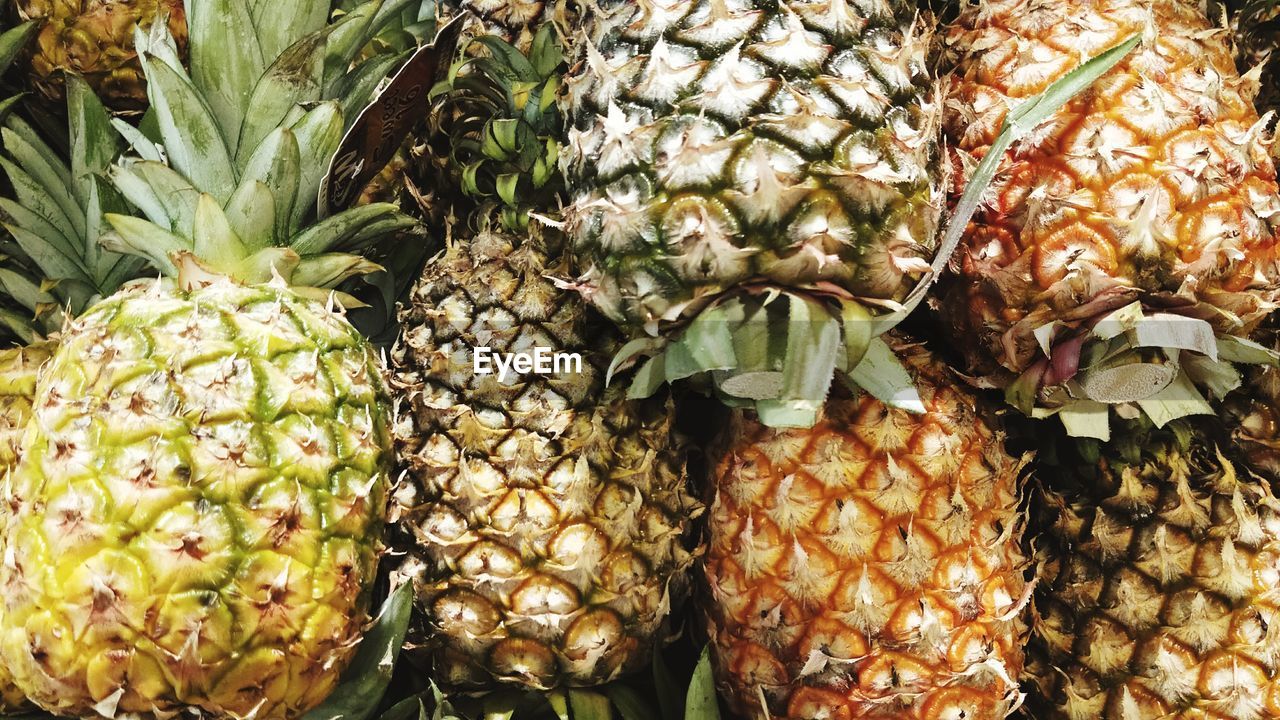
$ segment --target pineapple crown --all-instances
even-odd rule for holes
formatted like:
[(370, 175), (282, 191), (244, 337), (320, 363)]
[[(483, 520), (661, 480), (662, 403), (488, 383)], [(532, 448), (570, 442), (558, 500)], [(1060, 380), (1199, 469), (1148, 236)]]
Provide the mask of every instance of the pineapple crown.
[(475, 38), (444, 79), (430, 91), (437, 104), (431, 119), (431, 132), (436, 141), (447, 143), (450, 172), (466, 197), (476, 204), (472, 211), (484, 215), (496, 210), (500, 224), (511, 231), (527, 229), (530, 211), (553, 207), (564, 183), (559, 168), (559, 139), (563, 124), (557, 101), (565, 59), (553, 25), (545, 24), (537, 31), (527, 55), (495, 35)]
[[(139, 272), (144, 262), (104, 250), (97, 243), (104, 211), (121, 211), (128, 207), (116, 192), (98, 178), (119, 151), (119, 139), (111, 128), (106, 110), (81, 79), (70, 75), (66, 80), (69, 158), (54, 151), (31, 125), (11, 113), (22, 97), (17, 95), (0, 102), (0, 115), (5, 121), (0, 133), (4, 148), (0, 163), (11, 189), (0, 200), (0, 222), (9, 233), (0, 243), (0, 335), (8, 342), (33, 343), (61, 329), (67, 312), (77, 313)], [(0, 71), (6, 70), (40, 29), (41, 22), (32, 20), (0, 33)]]
[(155, 22), (148, 34), (138, 30), (136, 41), (158, 130), (158, 142), (123, 121), (114, 122), (134, 153), (110, 168), (110, 180), (143, 217), (110, 212), (105, 216), (113, 231), (102, 238), (110, 249), (145, 257), (163, 273), (189, 285), (212, 273), (247, 283), (264, 283), (278, 276), (297, 289), (331, 288), (350, 277), (380, 270), (379, 266), (352, 253), (416, 224), (391, 204), (371, 204), (318, 219), (316, 206), (321, 180), (350, 123), (373, 97), (380, 82), (405, 56), (399, 52), (361, 53), (384, 27), (399, 21), (412, 0), (371, 0), (328, 23), (328, 4), (305, 0), (255, 4), (246, 0), (192, 0), (188, 4), (190, 68), (185, 70), (166, 25)]
[(17, 307), (0, 312), (4, 325), (26, 344), (60, 330), (68, 313), (74, 315), (143, 271), (145, 261), (107, 251), (96, 242), (103, 230), (104, 212), (125, 212), (129, 208), (121, 196), (100, 177), (121, 149), (105, 108), (82, 79), (70, 75), (66, 80), (69, 150), (68, 161), (59, 157), (31, 126), (13, 114), (0, 131), (4, 147), (0, 163), (12, 186), (12, 197), (0, 197), (4, 226), (12, 238), (0, 268), (0, 289)]

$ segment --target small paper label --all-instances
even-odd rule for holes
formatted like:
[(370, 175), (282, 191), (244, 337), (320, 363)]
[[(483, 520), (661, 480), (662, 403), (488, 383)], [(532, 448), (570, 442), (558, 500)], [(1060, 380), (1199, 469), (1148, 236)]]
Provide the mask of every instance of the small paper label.
[(318, 202), (318, 216), (324, 218), (350, 207), (363, 189), (391, 160), (417, 122), (428, 113), (431, 88), (454, 58), (463, 25), (463, 17), (458, 17), (442, 28), (432, 43), (419, 49), (394, 76), (373, 102), (363, 110), (344, 137), (320, 186)]

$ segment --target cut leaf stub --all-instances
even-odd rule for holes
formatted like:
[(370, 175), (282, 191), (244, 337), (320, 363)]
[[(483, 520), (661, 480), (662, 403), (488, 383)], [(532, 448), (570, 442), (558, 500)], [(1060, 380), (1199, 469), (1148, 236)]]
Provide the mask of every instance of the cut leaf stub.
[(1070, 435), (1107, 440), (1112, 411), (1131, 417), (1142, 413), (1159, 428), (1178, 418), (1214, 412), (1205, 396), (1220, 399), (1240, 386), (1242, 379), (1236, 365), (1280, 366), (1280, 354), (1246, 339), (1216, 333), (1209, 322), (1198, 318), (1149, 310), (1135, 302), (1098, 319), (1087, 332), (1052, 323), (1035, 330), (1044, 357), (1006, 389), (1006, 401), (1024, 412), (1037, 417), (1059, 416)]

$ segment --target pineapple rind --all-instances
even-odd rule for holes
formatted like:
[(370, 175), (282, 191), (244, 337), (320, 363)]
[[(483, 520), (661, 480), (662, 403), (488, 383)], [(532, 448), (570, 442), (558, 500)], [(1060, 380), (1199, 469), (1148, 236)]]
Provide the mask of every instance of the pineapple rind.
[(1034, 718), (1048, 720), (1152, 720), (1175, 717), (1255, 720), (1280, 717), (1280, 611), (1276, 597), (1280, 551), (1280, 504), (1269, 485), (1224, 456), (1215, 421), (1199, 419), (1175, 432), (1127, 428), (1127, 451), (1109, 445), (1096, 460), (1040, 469), (1041, 488), (1036, 497), (1038, 576), (1034, 633), (1028, 649), (1029, 708)]
[(25, 454), (9, 478), (11, 495), (2, 512), (5, 562), (1, 564), (0, 660), (30, 699), (50, 712), (64, 715), (167, 717), (183, 709), (232, 717), (293, 718), (320, 703), (335, 686), (365, 625), (391, 470), (389, 404), (376, 358), (353, 327), (319, 303), (301, 299), (282, 287), (244, 287), (224, 281), (187, 293), (160, 282), (130, 286), (70, 322), (36, 389), (34, 418), (23, 440)]
[(609, 0), (584, 18), (585, 49), (567, 83), (566, 110), (570, 123), (565, 166), (572, 193), (569, 219), (586, 296), (613, 320), (654, 333), (659, 325), (692, 315), (735, 286), (756, 282), (796, 289), (819, 289), (882, 307), (903, 300), (932, 260), (941, 205), (936, 173), (941, 106), (928, 65), (932, 25), (911, 3), (899, 1), (800, 0), (792, 2)]
[[(690, 524), (701, 508), (687, 493), (680, 439), (673, 433), (670, 401), (627, 402), (621, 388), (604, 389), (604, 374), (615, 338), (590, 319), (583, 301), (548, 279), (568, 270), (562, 257), (545, 249), (535, 224), (526, 238), (488, 229), (455, 244), (428, 266), (400, 317), (404, 332), (392, 354), (392, 386), (401, 403), (395, 434), (398, 454), (406, 471), (393, 496), (396, 550), (407, 554), (399, 571), (414, 581), (420, 616), (410, 631), (411, 657), (431, 669), (434, 682), (453, 688), (473, 689), (505, 684), (536, 688), (598, 685), (645, 666), (655, 646), (668, 638), (668, 616), (684, 594), (693, 557), (684, 544)], [(535, 346), (582, 355), (582, 373), (498, 377), (474, 373), (473, 354), (482, 345), (500, 353), (531, 351)]]
[(976, 401), (921, 348), (895, 341), (895, 349), (914, 375), (927, 411), (921, 416), (889, 408), (869, 396), (838, 395), (828, 401), (824, 418), (811, 429), (770, 430), (737, 410), (712, 458), (714, 496), (708, 522), (705, 613), (719, 684), (733, 711), (748, 718), (861, 718), (998, 720), (1016, 707), (1025, 636), (1026, 558), (1020, 548), (1022, 523), (1019, 484), (1025, 462), (1004, 452), (1002, 435), (976, 411)]
[[(32, 413), (32, 406), (38, 374), (57, 346), (51, 342), (40, 342), (32, 345), (0, 351), (0, 472), (5, 478), (21, 456), (21, 440)], [(7, 667), (0, 662), (0, 714), (8, 714), (31, 710), (30, 706), (21, 690), (17, 688)], [(0, 616), (5, 611), (0, 603)]]
[(39, 20), (43, 23), (30, 52), (30, 82), (44, 99), (56, 105), (64, 98), (64, 73), (71, 72), (83, 77), (111, 110), (139, 112), (147, 108), (146, 84), (134, 45), (135, 28), (147, 29), (160, 16), (167, 16), (169, 28), (179, 47), (185, 51), (186, 27), (184, 4), (179, 0), (15, 0), (18, 16), (24, 20)]
[(977, 158), (989, 149), (1009, 111), (1095, 55), (1139, 33), (1142, 45), (1092, 87), (1071, 101), (1003, 158), (995, 181), (959, 247), (952, 277), (941, 285), (939, 306), (971, 372), (1003, 387), (1044, 359), (1035, 330), (1058, 322), (1055, 342), (1069, 345), (1103, 314), (1140, 300), (1150, 310), (1180, 313), (1208, 320), (1219, 333), (1244, 336), (1276, 306), (1280, 276), (1280, 193), (1264, 127), (1252, 103), (1250, 85), (1237, 73), (1225, 32), (1214, 30), (1198, 4), (1184, 0), (985, 0), (967, 9), (948, 34), (947, 45), (959, 60), (946, 107), (946, 135), (961, 153)]

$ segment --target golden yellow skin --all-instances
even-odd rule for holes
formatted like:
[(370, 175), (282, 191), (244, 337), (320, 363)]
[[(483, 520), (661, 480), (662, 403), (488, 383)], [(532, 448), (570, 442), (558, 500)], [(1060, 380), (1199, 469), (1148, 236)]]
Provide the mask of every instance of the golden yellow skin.
[(15, 7), (21, 20), (44, 20), (30, 53), (30, 81), (40, 96), (56, 106), (63, 98), (62, 72), (73, 72), (83, 76), (106, 106), (113, 111), (140, 111), (147, 107), (145, 82), (134, 46), (134, 29), (139, 26), (146, 30), (157, 17), (167, 14), (169, 29), (184, 54), (187, 34), (184, 8), (182, 0), (15, 0)]
[(1065, 343), (1104, 313), (1136, 301), (1210, 320), (1219, 331), (1242, 336), (1272, 309), (1276, 296), (1280, 193), (1249, 86), (1237, 72), (1226, 33), (1214, 30), (1197, 3), (1185, 0), (986, 0), (968, 9), (948, 33), (947, 45), (959, 60), (946, 109), (945, 130), (953, 146), (977, 159), (991, 146), (1010, 108), (1036, 95), (1088, 59), (1138, 33), (1146, 38), (1131, 55), (1010, 151), (958, 251), (953, 277), (943, 285), (941, 308), (973, 374), (990, 375), (1003, 385), (1044, 357), (1032, 332), (1053, 321), (1070, 325), (1054, 342)]
[(897, 348), (915, 375), (928, 412), (921, 416), (889, 408), (869, 396), (838, 395), (828, 402), (824, 418), (812, 429), (773, 430), (737, 413), (725, 431), (722, 447), (713, 455), (713, 492), (706, 562), (705, 615), (721, 691), (733, 710), (748, 718), (947, 720), (994, 720), (1005, 717), (1015, 704), (1023, 657), (1026, 559), (1020, 548), (1019, 476), (1025, 463), (1003, 451), (1003, 437), (975, 410), (975, 402), (922, 348), (902, 345)]

